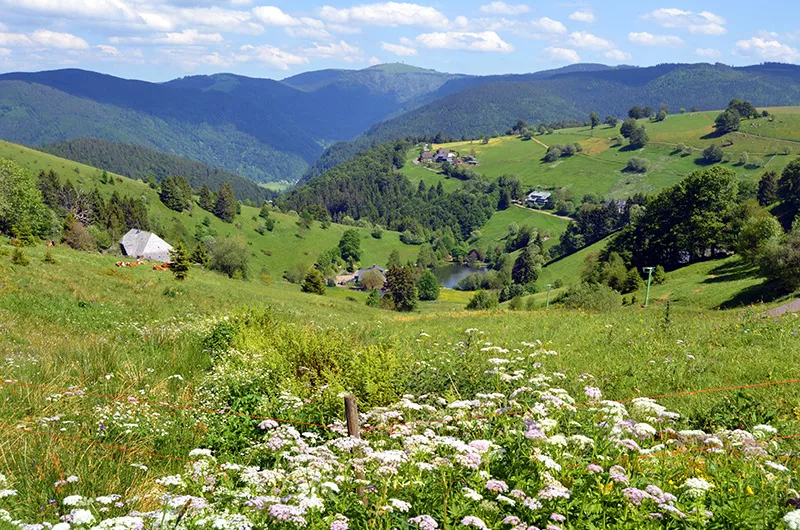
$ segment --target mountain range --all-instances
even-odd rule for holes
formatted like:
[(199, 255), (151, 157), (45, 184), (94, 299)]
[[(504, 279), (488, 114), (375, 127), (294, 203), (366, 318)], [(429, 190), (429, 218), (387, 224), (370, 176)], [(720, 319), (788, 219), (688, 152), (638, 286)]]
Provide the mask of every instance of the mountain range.
[(440, 132), (450, 137), (476, 137), (504, 131), (520, 117), (532, 123), (587, 119), (589, 112), (623, 117), (631, 105), (668, 105), (673, 112), (681, 108), (722, 109), (733, 96), (748, 99), (758, 106), (800, 105), (800, 66), (768, 63), (736, 68), (720, 64), (668, 64), (646, 67), (579, 64), (559, 69), (519, 75), (474, 76), (436, 72), (399, 64), (380, 65), (361, 70), (324, 70), (304, 73), (279, 81), (223, 73), (184, 77), (163, 83), (130, 80), (77, 69), (0, 75), (0, 138), (34, 147), (87, 137), (125, 143), (194, 160), (244, 176), (257, 182), (296, 181), (303, 175), (313, 176), (374, 143), (403, 137), (432, 136)]

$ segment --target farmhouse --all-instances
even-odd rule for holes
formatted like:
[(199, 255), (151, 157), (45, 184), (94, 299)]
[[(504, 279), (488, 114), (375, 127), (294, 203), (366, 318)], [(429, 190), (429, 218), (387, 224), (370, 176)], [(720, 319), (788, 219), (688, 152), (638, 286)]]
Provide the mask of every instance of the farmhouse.
[(174, 248), (158, 236), (153, 233), (136, 229), (132, 229), (123, 236), (120, 242), (120, 246), (124, 255), (133, 258), (141, 258), (153, 261), (162, 262), (167, 262), (171, 261), (169, 251)]
[(443, 148), (439, 148), (436, 153), (434, 159), (435, 162), (440, 163), (448, 162), (452, 164), (455, 160), (455, 155), (447, 150)]
[(540, 191), (533, 191), (527, 196), (526, 203), (530, 205), (541, 207), (545, 206), (552, 193)]
[(386, 278), (385, 275), (385, 270), (375, 264), (371, 266), (366, 268), (360, 269), (355, 273), (354, 278), (355, 282), (360, 282), (364, 275), (370, 271), (377, 271), (385, 282)]

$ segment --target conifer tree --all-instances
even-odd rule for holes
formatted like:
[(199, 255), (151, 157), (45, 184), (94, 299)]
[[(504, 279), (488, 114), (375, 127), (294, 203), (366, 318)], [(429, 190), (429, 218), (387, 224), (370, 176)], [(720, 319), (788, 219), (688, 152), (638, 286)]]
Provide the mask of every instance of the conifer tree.
[(206, 248), (205, 243), (199, 242), (195, 248), (190, 258), (190, 262), (205, 266), (209, 263), (210, 257)]
[(170, 258), (172, 262), (170, 268), (177, 280), (184, 280), (188, 277), (188, 273), (190, 268), (190, 263), (188, 253), (185, 247), (181, 241), (178, 241), (175, 247), (170, 252)]
[(393, 265), (388, 270), (386, 274), (386, 296), (390, 301), (394, 310), (402, 312), (407, 312), (412, 311), (416, 308), (418, 297), (414, 276), (411, 268), (407, 266), (401, 266)]
[(210, 212), (214, 210), (215, 202), (214, 194), (207, 185), (203, 184), (199, 191), (199, 195), (198, 204), (202, 209)]
[(223, 183), (220, 188), (217, 194), (217, 197), (213, 212), (217, 217), (226, 222), (231, 223), (236, 215), (237, 209), (237, 205), (231, 185), (228, 183)]
[(320, 295), (324, 295), (326, 288), (323, 276), (319, 270), (315, 268), (311, 268), (307, 273), (303, 281), (301, 288), (303, 292)]

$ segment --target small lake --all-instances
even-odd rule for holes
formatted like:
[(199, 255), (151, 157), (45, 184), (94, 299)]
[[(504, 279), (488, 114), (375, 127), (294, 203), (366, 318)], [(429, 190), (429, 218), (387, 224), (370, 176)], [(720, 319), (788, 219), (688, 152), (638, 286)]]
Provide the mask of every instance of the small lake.
[(465, 277), (475, 273), (483, 274), (488, 270), (485, 268), (474, 267), (458, 264), (450, 264), (436, 269), (433, 271), (442, 287), (453, 288), (457, 285), (459, 281)]

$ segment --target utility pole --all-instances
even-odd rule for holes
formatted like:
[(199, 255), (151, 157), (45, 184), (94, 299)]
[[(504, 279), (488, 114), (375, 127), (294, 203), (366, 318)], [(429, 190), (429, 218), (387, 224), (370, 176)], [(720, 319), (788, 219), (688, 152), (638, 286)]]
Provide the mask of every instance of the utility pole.
[(546, 304), (546, 308), (549, 308), (550, 293), (551, 291), (552, 284), (547, 284), (546, 286), (548, 290), (547, 293)]
[(650, 290), (652, 277), (652, 274), (654, 270), (654, 267), (644, 267), (643, 270), (648, 273), (648, 276), (646, 292), (646, 297), (644, 307), (648, 306)]

